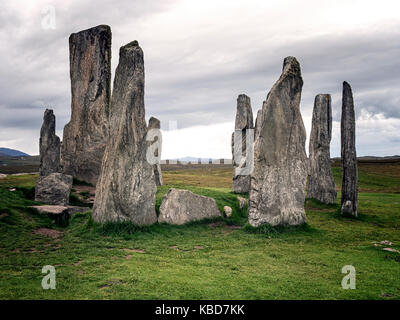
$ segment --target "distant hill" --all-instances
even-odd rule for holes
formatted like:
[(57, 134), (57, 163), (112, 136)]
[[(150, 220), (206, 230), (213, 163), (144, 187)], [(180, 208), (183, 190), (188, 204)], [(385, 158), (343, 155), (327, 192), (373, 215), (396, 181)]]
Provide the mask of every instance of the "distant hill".
[(25, 153), (14, 149), (4, 148), (0, 147), (0, 156), (4, 156), (2, 157), (8, 156), (12, 157), (19, 156), (29, 156), (29, 155)]

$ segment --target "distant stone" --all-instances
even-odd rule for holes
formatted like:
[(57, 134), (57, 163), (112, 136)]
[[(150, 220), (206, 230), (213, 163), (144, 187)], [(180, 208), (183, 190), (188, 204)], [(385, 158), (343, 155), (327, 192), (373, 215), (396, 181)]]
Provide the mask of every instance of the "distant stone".
[(71, 188), (72, 186), (72, 176), (61, 174), (63, 173), (53, 173), (47, 176), (39, 176), (36, 181), (35, 194), (35, 201), (42, 202), (48, 204), (66, 206), (68, 202)]
[(0, 179), (6, 178), (7, 176), (7, 174), (0, 174)]
[(282, 75), (272, 88), (263, 104), (262, 111), (258, 115), (255, 129), (256, 133), (254, 148), (254, 169), (251, 178), (251, 187), (249, 195), (248, 217), (250, 225), (255, 227), (264, 224), (275, 225), (296, 225), (303, 224), (306, 219), (304, 207), (306, 181), (308, 168), (305, 147), (306, 133), (299, 107), (303, 82), (298, 61), (293, 57), (286, 57), (284, 62)]
[(143, 52), (136, 40), (120, 48), (119, 63), (115, 73), (110, 116), (110, 136), (104, 154), (101, 173), (98, 181), (93, 209), (93, 220), (100, 223), (109, 222), (129, 221), (137, 225), (151, 225), (157, 221), (155, 209), (155, 196), (157, 189), (154, 176), (153, 166), (147, 161), (146, 156), (148, 144), (146, 140), (147, 128), (145, 117), (144, 94), (144, 65)]
[(225, 216), (229, 218), (232, 214), (232, 208), (228, 206), (224, 206), (224, 210)]
[(246, 206), (247, 202), (248, 201), (244, 198), (239, 196), (237, 198), (239, 202), (239, 206), (241, 210), (242, 209)]
[(61, 169), (60, 164), (60, 138), (55, 134), (56, 120), (52, 109), (46, 109), (44, 113), (43, 122), (40, 133), (39, 147), (40, 153), (40, 163), (39, 172), (40, 176), (46, 176), (52, 173), (60, 172)]
[(342, 187), (341, 210), (342, 214), (357, 216), (358, 214), (358, 180), (357, 161), (355, 139), (355, 118), (354, 105), (351, 87), (347, 82), (343, 82), (342, 112), (341, 125), (341, 142), (342, 174)]
[(109, 26), (101, 25), (80, 32), (71, 34), (69, 38), (70, 62), (70, 70), (72, 101), (71, 106), (72, 112), (70, 121), (64, 128), (62, 148), (62, 158), (63, 172), (72, 176), (79, 180), (96, 185), (97, 180), (100, 173), (102, 159), (107, 139), (109, 122), (108, 122), (111, 91), (110, 87), (111, 81), (111, 30)]
[(312, 122), (312, 126), (309, 145), (309, 160), (310, 168), (308, 184), (307, 198), (313, 198), (327, 204), (332, 204), (336, 202), (336, 196), (337, 194), (331, 166), (330, 153), (330, 145), (332, 134), (332, 123), (331, 96), (328, 94), (318, 94), (315, 98)]
[[(154, 174), (155, 178), (156, 185), (159, 186), (163, 185), (163, 181), (162, 176), (161, 167), (160, 163), (158, 163), (153, 165)], [(149, 130), (153, 129), (160, 130), (160, 124), (160, 120), (156, 119), (158, 118), (151, 117), (149, 120), (148, 129)], [(154, 156), (159, 158), (160, 160), (161, 158), (161, 151), (158, 147), (154, 153)], [(158, 137), (155, 137), (154, 142), (151, 142), (150, 145), (154, 144), (158, 139)], [(160, 134), (162, 133), (159, 131), (159, 135)]]
[(215, 199), (195, 194), (187, 190), (181, 190), (171, 188), (163, 198), (160, 208), (160, 214), (158, 218), (158, 223), (166, 223), (178, 225), (182, 225), (189, 222), (218, 217), (222, 216), (221, 212), (219, 211)]
[[(232, 151), (234, 171), (233, 174), (233, 183), (232, 188), (234, 193), (248, 193), (250, 189), (250, 169), (248, 174), (240, 174), (240, 169), (245, 167), (247, 165), (251, 165), (250, 163), (246, 163), (246, 150), (251, 153), (250, 157), (252, 157), (253, 150), (252, 145), (247, 146), (247, 129), (254, 129), (253, 120), (253, 115), (251, 105), (250, 98), (244, 94), (240, 94), (237, 99), (237, 104), (235, 124), (235, 132), (232, 134)], [(236, 145), (239, 149), (241, 145), (241, 150), (234, 150)], [(237, 141), (235, 141), (235, 133), (236, 131)], [(237, 152), (237, 156), (235, 158), (235, 152)]]
[(382, 250), (390, 252), (400, 253), (400, 251), (396, 249), (392, 248), (382, 248)]
[(391, 246), (392, 244), (393, 243), (387, 240), (384, 240), (379, 243), (383, 245), (387, 245)]

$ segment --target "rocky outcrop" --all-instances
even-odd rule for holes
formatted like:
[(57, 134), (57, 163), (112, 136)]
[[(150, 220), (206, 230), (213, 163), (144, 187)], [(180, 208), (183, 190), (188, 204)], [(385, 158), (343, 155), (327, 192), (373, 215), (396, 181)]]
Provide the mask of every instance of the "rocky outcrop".
[(46, 109), (44, 113), (43, 122), (40, 133), (40, 140), (39, 144), (40, 156), (40, 163), (39, 172), (40, 176), (46, 176), (52, 173), (60, 172), (60, 138), (55, 134), (56, 120), (52, 109)]
[(219, 211), (215, 199), (195, 194), (187, 190), (170, 189), (163, 198), (160, 208), (160, 214), (158, 218), (159, 223), (166, 223), (180, 225), (190, 222), (213, 218), (222, 216), (221, 212)]
[(143, 52), (136, 40), (120, 48), (119, 57), (119, 62), (115, 75), (110, 114), (110, 136), (104, 154), (101, 172), (97, 185), (93, 211), (93, 220), (102, 223), (110, 221), (130, 221), (137, 225), (149, 225), (157, 221), (155, 210), (155, 194), (157, 190), (154, 177), (153, 166), (146, 160), (146, 155), (148, 143), (146, 139), (147, 129), (145, 118), (144, 95), (144, 67)]
[(62, 160), (63, 172), (73, 176), (79, 180), (95, 185), (100, 173), (102, 159), (108, 135), (108, 122), (110, 98), (111, 66), (111, 30), (109, 26), (101, 25), (96, 27), (76, 33), (71, 34), (69, 39), (70, 61), (70, 70), (72, 101), (71, 106), (72, 112), (70, 121), (64, 128), (62, 148)]
[[(237, 106), (235, 124), (235, 131), (232, 135), (232, 146), (233, 166), (234, 166), (232, 190), (236, 193), (247, 193), (250, 189), (250, 175), (251, 171), (249, 167), (253, 164), (246, 161), (252, 156), (253, 150), (252, 139), (249, 146), (246, 129), (254, 129), (253, 120), (253, 114), (252, 112), (250, 98), (244, 94), (240, 94), (237, 99)], [(250, 170), (243, 170), (247, 165)], [(246, 151), (250, 153), (246, 159)]]
[(59, 173), (53, 173), (46, 176), (39, 176), (36, 181), (35, 194), (35, 201), (43, 202), (47, 204), (56, 205), (66, 206), (68, 203), (73, 180), (72, 176)]
[(342, 171), (342, 187), (341, 210), (342, 214), (348, 214), (354, 216), (358, 216), (358, 180), (357, 161), (355, 139), (355, 118), (354, 105), (351, 86), (347, 82), (343, 82), (342, 110), (341, 127), (341, 147)]
[(310, 168), (308, 184), (307, 198), (313, 198), (327, 204), (332, 204), (336, 202), (336, 188), (332, 172), (330, 156), (330, 145), (332, 134), (332, 123), (331, 96), (328, 94), (318, 94), (315, 98), (312, 122), (312, 126), (309, 145), (309, 162)]
[(299, 107), (303, 82), (298, 61), (293, 57), (286, 57), (284, 62), (282, 75), (272, 88), (263, 104), (262, 110), (258, 115), (254, 148), (254, 168), (251, 178), (251, 187), (249, 195), (248, 214), (250, 226), (258, 226), (262, 224), (279, 225), (298, 225), (304, 223), (306, 218), (304, 209), (305, 191), (307, 172), (307, 157), (305, 151), (306, 134)]
[[(154, 138), (154, 140), (150, 142), (150, 146), (155, 144), (158, 140), (159, 137), (161, 137), (160, 124), (160, 120), (156, 119), (158, 118), (151, 117), (149, 120), (148, 128), (149, 132), (152, 128), (153, 129), (157, 130), (157, 134)], [(153, 166), (155, 181), (157, 186), (161, 186), (163, 183), (161, 168), (160, 162), (153, 164)], [(160, 141), (160, 148), (156, 148), (154, 152), (154, 156), (159, 159), (161, 159), (161, 147), (162, 141)]]

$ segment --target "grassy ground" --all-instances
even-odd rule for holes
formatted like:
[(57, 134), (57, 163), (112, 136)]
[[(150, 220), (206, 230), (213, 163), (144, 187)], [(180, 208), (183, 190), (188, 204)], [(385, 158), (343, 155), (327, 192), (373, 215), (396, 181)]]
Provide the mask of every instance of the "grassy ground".
[[(0, 299), (253, 299), (400, 299), (400, 254), (381, 250), (386, 246), (374, 245), (386, 239), (394, 243), (391, 247), (400, 250), (400, 178), (398, 166), (390, 170), (371, 165), (367, 167), (360, 166), (359, 175), (360, 185), (359, 204), (360, 218), (354, 219), (341, 217), (338, 213), (339, 205), (326, 206), (311, 200), (306, 201), (307, 225), (289, 229), (269, 228), (253, 229), (246, 227), (246, 212), (240, 209), (236, 196), (230, 192), (232, 168), (221, 166), (206, 166), (202, 169), (189, 167), (164, 171), (165, 186), (159, 188), (157, 195), (157, 211), (163, 195), (170, 187), (185, 188), (215, 198), (220, 208), (227, 204), (233, 208), (232, 218), (180, 226), (156, 225), (146, 228), (137, 228), (130, 224), (109, 224), (102, 226), (93, 223), (89, 213), (75, 215), (67, 228), (56, 228), (50, 219), (26, 208), (35, 203), (31, 199), (35, 176), (15, 176), (0, 180)], [(55, 265), (57, 290), (43, 290), (41, 286), (43, 265)], [(356, 269), (356, 290), (343, 290), (341, 268), (346, 265), (353, 265)], [(340, 168), (334, 166), (335, 181), (340, 185)]]

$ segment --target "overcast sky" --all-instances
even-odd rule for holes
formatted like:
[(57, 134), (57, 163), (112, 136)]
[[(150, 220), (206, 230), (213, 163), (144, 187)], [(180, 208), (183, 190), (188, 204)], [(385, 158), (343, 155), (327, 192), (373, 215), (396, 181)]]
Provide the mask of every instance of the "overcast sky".
[[(0, 147), (14, 148), (32, 154), (38, 154), (39, 133), (45, 107), (52, 106), (57, 118), (57, 133), (62, 138), (62, 130), (70, 116), (70, 91), (68, 38), (71, 33), (101, 24), (109, 24), (112, 30), (112, 71), (117, 67), (119, 47), (133, 40), (138, 40), (145, 54), (146, 88), (146, 117), (155, 116), (161, 120), (163, 132), (163, 159), (185, 156), (224, 158), (231, 158), (230, 141), (234, 123), (237, 96), (242, 93), (250, 96), (254, 115), (260, 109), (271, 87), (280, 75), (284, 57), (292, 55), (300, 61), (304, 83), (301, 104), (303, 120), (309, 136), (314, 96), (320, 93), (331, 93), (334, 119), (331, 156), (340, 156), (340, 124), (342, 81), (347, 80), (353, 88), (357, 121), (357, 151), (359, 156), (400, 154), (400, 1), (283, 1), (220, 1), (216, 0), (188, 1), (91, 1), (87, 0), (59, 1), (30, 1), (3, 1), (0, 13), (0, 93)], [(55, 12), (55, 25), (51, 24), (51, 13)]]

